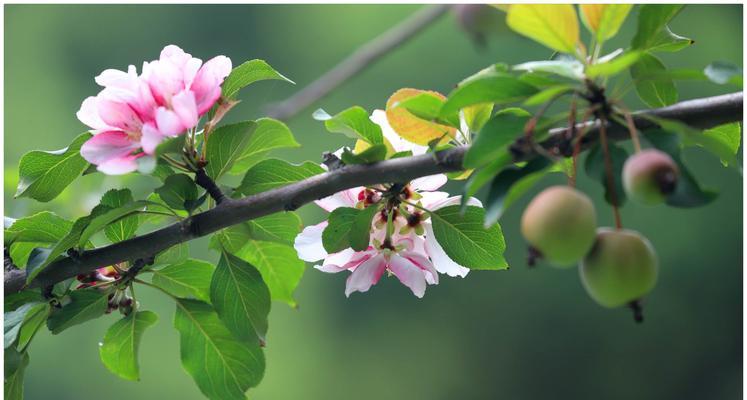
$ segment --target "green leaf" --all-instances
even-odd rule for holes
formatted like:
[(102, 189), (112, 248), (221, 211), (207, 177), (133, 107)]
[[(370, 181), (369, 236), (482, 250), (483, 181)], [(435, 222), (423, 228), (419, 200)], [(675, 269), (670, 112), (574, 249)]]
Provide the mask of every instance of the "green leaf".
[(181, 262), (172, 264), (162, 268), (152, 270), (152, 284), (157, 286), (177, 297), (191, 297), (208, 302), (210, 301), (210, 283), (215, 269), (213, 265), (205, 261), (194, 259), (188, 259)]
[(644, 53), (636, 51), (631, 51), (606, 62), (594, 64), (588, 67), (586, 71), (587, 75), (592, 78), (601, 77), (609, 77), (620, 73), (628, 69), (632, 65), (636, 63), (644, 54)]
[(131, 313), (111, 326), (107, 331), (103, 341), (99, 348), (99, 352), (102, 363), (113, 373), (123, 379), (134, 381), (139, 381), (138, 351), (142, 336), (145, 330), (156, 323), (158, 318), (155, 313), (148, 311), (143, 311)]
[(4, 400), (23, 400), (24, 394), (23, 383), (25, 370), (29, 363), (29, 357), (26, 352), (20, 353), (13, 349), (9, 349), (5, 351), (5, 369), (4, 392)]
[(239, 123), (221, 126), (210, 133), (206, 148), (206, 160), (208, 163), (205, 169), (208, 176), (216, 180), (231, 169), (234, 163), (244, 154), (257, 127), (257, 123), (253, 121), (245, 121)]
[(691, 39), (673, 33), (668, 26), (664, 26), (656, 35), (652, 41), (648, 45), (647, 51), (652, 52), (677, 52), (695, 43), (695, 41)]
[(369, 113), (363, 108), (359, 106), (354, 106), (340, 112), (332, 117), (320, 108), (314, 112), (313, 116), (315, 120), (323, 121), (327, 130), (334, 133), (342, 133), (350, 138), (362, 140), (370, 144), (384, 144), (381, 128), (369, 119)]
[[(589, 152), (586, 158), (584, 167), (588, 176), (602, 184), (605, 190), (605, 199), (607, 203), (613, 204), (613, 200), (612, 191), (609, 185), (606, 172), (604, 158), (604, 153), (599, 145), (595, 145)], [(612, 143), (608, 143), (609, 154), (612, 162), (612, 172), (614, 180), (614, 192), (616, 196), (618, 206), (622, 206), (626, 200), (626, 196), (622, 181), (622, 172), (624, 164), (628, 156), (628, 152), (623, 148)]]
[(532, 61), (513, 66), (513, 70), (533, 72), (543, 72), (557, 75), (577, 81), (582, 81), (584, 78), (584, 65), (580, 61), (573, 59), (560, 59), (556, 60)]
[(640, 7), (638, 15), (638, 22), (637, 31), (632, 41), (632, 46), (634, 49), (647, 50), (653, 45), (657, 43), (660, 39), (658, 35), (661, 30), (665, 29), (669, 21), (673, 18), (680, 12), (684, 5), (668, 4), (645, 4)]
[(388, 150), (386, 145), (382, 144), (376, 144), (368, 147), (359, 153), (355, 154), (347, 148), (345, 148), (341, 156), (341, 160), (347, 165), (360, 164), (368, 164), (384, 160)]
[(523, 104), (525, 106), (534, 106), (546, 103), (552, 99), (568, 92), (574, 91), (575, 87), (571, 85), (558, 85), (556, 86), (552, 86), (545, 89), (527, 99)]
[[(737, 156), (741, 140), (741, 124), (738, 122), (725, 124), (703, 131), (703, 135), (711, 140), (720, 144), (719, 149), (727, 153), (736, 157)], [(721, 158), (724, 165), (729, 165), (729, 160)], [(727, 159), (732, 160), (731, 156)]]
[[(114, 243), (129, 239), (134, 236), (139, 225), (139, 215), (132, 215), (120, 219), (106, 226), (104, 231), (108, 239)], [(134, 202), (130, 189), (112, 189), (105, 193), (101, 199), (100, 203), (115, 209), (123, 207)]]
[(297, 253), (293, 247), (273, 242), (255, 241), (250, 241), (235, 255), (250, 263), (258, 269), (269, 289), (273, 299), (283, 301), (294, 307), (296, 303), (292, 295), (302, 276), (305, 268), (305, 263), (298, 258)]
[(293, 81), (282, 75), (272, 68), (268, 63), (263, 60), (255, 59), (246, 62), (234, 68), (222, 84), (222, 95), (226, 98), (234, 98), (241, 89), (255, 82), (265, 80), (283, 80), (294, 85)]
[(85, 245), (94, 234), (108, 226), (112, 223), (119, 221), (139, 211), (144, 210), (147, 203), (146, 201), (134, 201), (118, 208), (112, 208), (103, 213), (92, 218), (89, 223), (79, 236), (78, 243), (78, 247), (84, 247)]
[(741, 68), (735, 65), (725, 62), (713, 62), (704, 68), (704, 73), (707, 78), (713, 82), (719, 84), (732, 84), (741, 87), (743, 78), (742, 77), (743, 73)]
[(6, 349), (15, 343), (22, 326), (27, 315), (36, 307), (45, 303), (33, 302), (31, 303), (27, 303), (12, 311), (4, 313), (4, 347)]
[(701, 130), (689, 126), (679, 121), (660, 118), (649, 116), (645, 117), (653, 121), (665, 130), (679, 135), (681, 139), (682, 144), (686, 146), (698, 146), (707, 150), (719, 158), (725, 166), (740, 167), (736, 157), (734, 132), (725, 134), (717, 132), (705, 135)]
[(29, 197), (42, 202), (47, 202), (55, 198), (87, 168), (89, 164), (80, 154), (80, 148), (92, 135), (87, 132), (76, 137), (68, 147), (57, 151), (32, 151), (27, 153), (21, 158), (19, 166), (19, 183), (15, 197)]
[(38, 243), (55, 243), (67, 234), (72, 227), (72, 222), (60, 217), (53, 213), (48, 211), (44, 211), (33, 215), (15, 220), (10, 226), (5, 228), (4, 241), (6, 246), (11, 243), (29, 242)]
[(678, 93), (673, 81), (671, 79), (649, 80), (643, 79), (643, 77), (662, 73), (667, 69), (660, 60), (652, 55), (648, 54), (642, 54), (636, 64), (635, 63), (630, 70), (631, 76), (634, 82), (636, 91), (638, 95), (645, 104), (651, 107), (661, 107), (673, 104), (678, 100)]
[(473, 144), (467, 152), (464, 159), (463, 164), (465, 168), (476, 168), (489, 163), (502, 155), (508, 155), (508, 146), (517, 138), (523, 134), (524, 128), (530, 116), (526, 111), (519, 109), (507, 109), (499, 112), (494, 115), (492, 119), (487, 122), (476, 137)]
[(233, 333), (236, 338), (249, 342), (256, 342), (258, 338), (264, 343), (268, 327), (267, 319), (271, 306), (270, 292), (263, 280), (261, 274), (249, 263), (229, 253), (223, 252), (221, 256), (211, 282), (210, 291), (211, 302), (219, 316), (229, 330)]
[(552, 164), (548, 159), (541, 157), (530, 161), (524, 167), (512, 166), (506, 168), (496, 175), (492, 181), (488, 195), (486, 199), (485, 220), (485, 226), (488, 227), (496, 223), (502, 216), (506, 209), (535, 183), (549, 172), (549, 168)]
[(251, 229), (248, 223), (240, 223), (221, 230), (212, 236), (210, 242), (210, 248), (219, 251), (225, 250), (232, 253), (235, 253), (241, 250), (251, 238)]
[(433, 230), (436, 239), (449, 257), (459, 265), (472, 269), (494, 270), (505, 269), (509, 267), (503, 256), (505, 248), (505, 243), (500, 226), (496, 224), (486, 229), (484, 226), (485, 212), (481, 207), (467, 206), (463, 215), (460, 211), (460, 205), (454, 205), (441, 208), (431, 212)]
[(247, 221), (249, 229), (249, 237), (254, 240), (267, 241), (293, 245), (295, 238), (301, 230), (302, 222), (300, 217), (295, 212), (280, 212)]
[(448, 125), (454, 127), (459, 127), (459, 118), (456, 113), (440, 118), (440, 111), (446, 100), (432, 92), (425, 91), (416, 95), (395, 103), (391, 107), (392, 109), (401, 107), (406, 109), (416, 117), (426, 120)]
[(183, 367), (192, 377), (204, 395), (213, 400), (244, 400), (246, 391), (260, 382), (264, 374), (265, 364), (264, 356), (258, 343), (249, 343), (236, 339), (220, 320), (218, 315), (210, 305), (196, 300), (178, 299), (174, 322), (174, 326), (180, 334), (181, 359)]
[[(462, 132), (462, 134), (468, 134), (479, 131), (487, 122), (491, 118), (494, 105), (491, 103), (482, 103), (484, 104), (479, 104), (462, 109), (463, 117), (469, 132)], [(462, 126), (460, 129), (464, 129)]]
[(188, 259), (189, 255), (189, 245), (186, 243), (180, 243), (165, 250), (157, 254), (155, 258), (153, 266), (175, 264), (180, 263)]
[(301, 164), (294, 164), (278, 159), (268, 159), (259, 162), (250, 169), (246, 174), (237, 190), (246, 195), (251, 195), (259, 193), (300, 181), (325, 172), (323, 168), (317, 164), (308, 161)]
[(515, 4), (510, 7), (507, 14), (507, 24), (513, 30), (559, 52), (574, 54), (579, 40), (579, 30), (576, 12), (573, 6), (569, 4)]
[(372, 228), (372, 222), (374, 218), (379, 210), (379, 206), (371, 205), (359, 211), (352, 224), (349, 236), (349, 243), (351, 248), (356, 251), (363, 251), (368, 248), (370, 241), (370, 235)]
[(679, 170), (679, 175), (675, 191), (667, 196), (666, 203), (672, 207), (689, 208), (703, 206), (715, 200), (718, 194), (714, 191), (706, 189), (702, 189), (692, 174), (684, 163), (681, 153), (681, 139), (679, 135), (658, 129), (645, 131), (645, 138), (656, 148), (667, 153), (677, 163)]
[(293, 148), (301, 146), (296, 141), (291, 131), (285, 124), (280, 121), (268, 118), (256, 119), (256, 127), (250, 137), (243, 151), (236, 159), (233, 165), (230, 169), (230, 174), (243, 174), (254, 165), (265, 158), (271, 150), (282, 148)]
[(464, 187), (462, 198), (462, 207), (466, 207), (468, 199), (473, 196), (483, 187), (490, 182), (499, 171), (513, 163), (511, 155), (507, 152), (503, 155), (497, 157), (488, 164), (476, 170), (471, 174)]
[(183, 155), (185, 143), (187, 135), (185, 134), (174, 137), (165, 139), (157, 145), (155, 152), (155, 156), (160, 158), (161, 155), (170, 154), (175, 154), (181, 157)]
[(449, 95), (441, 110), (441, 115), (448, 115), (457, 112), (465, 107), (485, 103), (495, 103), (500, 104), (513, 102), (522, 100), (538, 92), (535, 87), (523, 82), (518, 78), (502, 72), (495, 71), (481, 74), (461, 84), (453, 91)]
[(5, 295), (4, 300), (4, 311), (5, 313), (16, 310), (21, 306), (27, 303), (34, 302), (41, 302), (45, 301), (38, 289), (27, 289), (16, 293), (10, 294)]
[(350, 247), (350, 237), (352, 233), (353, 225), (357, 217), (361, 210), (355, 208), (345, 207), (339, 207), (331, 212), (328, 217), (328, 225), (324, 230), (322, 236), (323, 246), (328, 253), (336, 253)]
[(50, 331), (54, 334), (58, 334), (68, 328), (95, 318), (99, 317), (104, 314), (107, 308), (108, 298), (107, 294), (96, 289), (83, 289), (70, 292), (70, 303), (66, 304), (60, 309), (54, 309), (47, 320), (47, 325)]
[(155, 189), (155, 192), (166, 205), (173, 209), (192, 211), (189, 206), (194, 206), (198, 198), (198, 189), (194, 181), (188, 176), (184, 174), (177, 174), (169, 176), (161, 187)]
[(39, 303), (33, 306), (26, 314), (17, 337), (18, 339), (17, 348), (22, 351), (24, 351), (35, 335), (38, 330), (46, 321), (49, 315), (51, 307), (46, 301), (45, 303)]

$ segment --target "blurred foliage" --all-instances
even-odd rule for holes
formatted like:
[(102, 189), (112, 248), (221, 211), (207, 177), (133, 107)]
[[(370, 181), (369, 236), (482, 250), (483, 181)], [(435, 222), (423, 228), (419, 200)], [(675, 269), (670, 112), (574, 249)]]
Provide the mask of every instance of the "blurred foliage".
[[(344, 276), (307, 271), (296, 295), (298, 310), (274, 303), (267, 340), (267, 371), (263, 383), (249, 395), (257, 398), (356, 399), (548, 398), (671, 399), (738, 398), (742, 382), (742, 250), (742, 179), (735, 171), (724, 169), (713, 156), (690, 150), (684, 153), (699, 181), (722, 192), (709, 206), (693, 210), (627, 205), (622, 211), (624, 224), (645, 234), (658, 250), (662, 266), (659, 284), (647, 301), (645, 324), (636, 326), (626, 310), (605, 310), (589, 300), (575, 274), (544, 267), (528, 271), (518, 225), (521, 210), (542, 185), (533, 189), (502, 217), (510, 271), (474, 271), (465, 279), (444, 279), (420, 301), (399, 284), (387, 278), (366, 294), (344, 299)], [(101, 71), (156, 58), (161, 47), (172, 42), (202, 59), (225, 53), (235, 64), (254, 58), (264, 59), (299, 85), (263, 82), (243, 92), (232, 120), (261, 117), (263, 105), (282, 100), (326, 71), (356, 48), (415, 10), (418, 6), (274, 5), (171, 6), (11, 5), (5, 6), (5, 215), (17, 217), (48, 208), (69, 219), (88, 212), (107, 189), (129, 186), (140, 199), (160, 185), (156, 179), (91, 175), (78, 180), (50, 204), (12, 198), (18, 180), (17, 165), (22, 154), (33, 149), (60, 149), (84, 129), (74, 116), (83, 98), (99, 91), (92, 78)], [(287, 159), (320, 161), (321, 153), (351, 142), (341, 135), (331, 135), (310, 115), (316, 107), (335, 112), (357, 103), (369, 110), (383, 107), (391, 93), (404, 86), (448, 93), (458, 81), (495, 61), (514, 64), (551, 56), (546, 49), (499, 26), (481, 51), (457, 28), (453, 17), (447, 17), (288, 122), (303, 147), (282, 152)], [(30, 352), (32, 360), (26, 376), (27, 399), (142, 398), (201, 398), (199, 391), (178, 363), (178, 336), (172, 327), (173, 303), (147, 290), (138, 299), (162, 317), (146, 334), (141, 349), (141, 383), (122, 382), (100, 364), (97, 347), (115, 316), (72, 328), (56, 337), (42, 331)], [(694, 39), (697, 43), (681, 53), (661, 55), (671, 67), (700, 69), (714, 60), (742, 64), (742, 6), (690, 6), (671, 23), (672, 30)], [(720, 94), (725, 88), (703, 82), (679, 83), (680, 99)], [(578, 185), (594, 197), (602, 224), (611, 224), (611, 212), (603, 206), (602, 187), (583, 176)], [(635, 30), (631, 17), (606, 49), (626, 46)], [(215, 255), (208, 255), (206, 239), (193, 242), (191, 255), (216, 262)], [(312, 205), (300, 210), (306, 224), (318, 221), (322, 214)], [(645, 107), (627, 89), (626, 103), (633, 108)], [(563, 178), (554, 173), (542, 182), (561, 182)], [(450, 183), (453, 193), (461, 184)]]

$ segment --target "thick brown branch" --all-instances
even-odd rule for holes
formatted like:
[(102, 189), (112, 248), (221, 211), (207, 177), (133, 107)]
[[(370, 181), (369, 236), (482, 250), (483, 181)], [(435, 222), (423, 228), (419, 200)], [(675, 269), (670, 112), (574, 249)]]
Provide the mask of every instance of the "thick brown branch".
[[(208, 234), (244, 221), (270, 214), (296, 208), (315, 200), (349, 188), (380, 183), (407, 181), (418, 177), (461, 170), (463, 157), (469, 147), (460, 147), (436, 153), (389, 160), (367, 165), (350, 165), (292, 184), (255, 195), (228, 202), (224, 202), (212, 209), (165, 228), (118, 243), (81, 253), (75, 258), (65, 257), (51, 264), (30, 283), (29, 287), (43, 287), (86, 272), (123, 261), (150, 257), (177, 244)], [(743, 96), (741, 92), (726, 95), (682, 102), (669, 107), (645, 111), (634, 114), (635, 123), (641, 130), (652, 126), (650, 120), (643, 118), (642, 114), (678, 120), (700, 128), (707, 128), (729, 122), (742, 121)], [(5, 295), (16, 292), (24, 288), (25, 274), (20, 269), (5, 274)], [(552, 130), (548, 139), (541, 144), (546, 149), (565, 148), (570, 146), (562, 146), (568, 138), (565, 134), (566, 128)], [(610, 140), (628, 140), (628, 132), (625, 127), (612, 124), (607, 131)], [(584, 148), (596, 142), (598, 122), (595, 122), (585, 137)], [(528, 160), (538, 155), (531, 149), (516, 156), (521, 160)]]
[(392, 50), (406, 42), (434, 22), (449, 9), (449, 5), (441, 4), (428, 6), (423, 8), (405, 20), (363, 46), (322, 76), (289, 98), (279, 103), (269, 106), (266, 111), (267, 116), (281, 120), (285, 120), (292, 117), (302, 110), (323, 97), (340, 85), (363, 70), (370, 66), (383, 56), (389, 54)]

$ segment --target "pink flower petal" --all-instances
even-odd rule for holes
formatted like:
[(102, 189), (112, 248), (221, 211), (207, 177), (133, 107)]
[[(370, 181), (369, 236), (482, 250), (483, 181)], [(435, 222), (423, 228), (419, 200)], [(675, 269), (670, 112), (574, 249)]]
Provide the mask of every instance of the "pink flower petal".
[(404, 251), (400, 253), (400, 255), (410, 261), (424, 272), (426, 281), (429, 284), (438, 284), (439, 280), (438, 273), (429, 259), (424, 255), (420, 253), (408, 251)]
[(425, 233), (425, 249), (432, 262), (433, 265), (438, 272), (454, 277), (464, 277), (469, 273), (469, 269), (458, 264), (450, 259), (436, 239), (432, 227), (430, 223), (424, 223)]
[(102, 131), (114, 129), (114, 127), (107, 124), (100, 117), (98, 110), (98, 102), (97, 97), (91, 96), (84, 100), (79, 110), (76, 114), (77, 118), (83, 123), (89, 127), (97, 131)]
[(108, 161), (98, 165), (97, 169), (101, 172), (108, 175), (120, 175), (136, 171), (137, 169), (137, 159), (143, 156), (143, 153), (135, 155), (130, 155), (118, 158), (111, 159)]
[(331, 196), (315, 201), (318, 206), (329, 212), (330, 212), (340, 207), (354, 207), (358, 201), (357, 197), (359, 192), (365, 188), (359, 187), (338, 192)]
[(346, 284), (345, 295), (349, 297), (351, 293), (356, 291), (361, 292), (367, 292), (371, 286), (377, 283), (386, 269), (387, 264), (383, 255), (379, 254), (359, 265), (348, 278)]
[(322, 239), (322, 233), (328, 224), (327, 220), (319, 224), (308, 226), (299, 234), (296, 237), (294, 243), (294, 247), (297, 252), (300, 259), (310, 262), (314, 262), (326, 258), (328, 255), (323, 246)]
[(181, 120), (177, 114), (173, 111), (163, 107), (159, 107), (156, 111), (155, 117), (158, 130), (163, 136), (176, 136), (186, 131), (186, 128), (182, 124)]
[(185, 90), (179, 93), (172, 98), (172, 106), (173, 110), (179, 118), (181, 124), (185, 129), (189, 129), (195, 127), (199, 121), (199, 117), (197, 111), (197, 106), (195, 101), (195, 97), (193, 93)]
[(231, 71), (232, 67), (231, 60), (224, 56), (217, 56), (207, 62), (200, 68), (191, 84), (190, 88), (195, 94), (199, 114), (202, 115), (210, 109), (220, 96), (221, 92), (220, 86)]
[(407, 259), (398, 255), (394, 255), (390, 258), (388, 267), (392, 272), (405, 286), (409, 287), (415, 296), (419, 298), (422, 298), (425, 292), (426, 283), (424, 271)]
[(151, 123), (147, 123), (143, 126), (142, 133), (141, 140), (140, 140), (143, 150), (146, 154), (152, 155), (155, 151), (157, 147), (166, 137), (159, 132)]
[(446, 175), (442, 174), (436, 174), (438, 175), (433, 175), (419, 178), (412, 180), (410, 184), (413, 189), (417, 191), (434, 191), (438, 189), (447, 183), (448, 179)]
[(142, 127), (142, 123), (136, 111), (125, 102), (114, 101), (107, 98), (99, 97), (97, 101), (98, 112), (100, 117), (106, 124), (117, 128), (127, 132), (139, 132)]
[(100, 165), (114, 159), (120, 159), (131, 154), (135, 150), (139, 148), (139, 144), (131, 140), (128, 135), (123, 132), (117, 131), (107, 131), (95, 135), (83, 144), (80, 151), (83, 158), (89, 162), (96, 165)]

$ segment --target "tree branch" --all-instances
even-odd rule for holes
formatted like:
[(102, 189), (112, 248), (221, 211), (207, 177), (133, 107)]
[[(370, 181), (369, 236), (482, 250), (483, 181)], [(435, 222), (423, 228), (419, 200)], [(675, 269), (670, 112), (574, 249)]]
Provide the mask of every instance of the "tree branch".
[[(305, 204), (349, 188), (388, 182), (401, 182), (424, 176), (461, 170), (463, 157), (469, 147), (458, 147), (435, 153), (389, 160), (366, 165), (350, 165), (285, 186), (255, 195), (236, 200), (224, 202), (205, 212), (195, 215), (180, 222), (141, 236), (100, 248), (82, 252), (76, 258), (64, 257), (51, 264), (30, 283), (28, 287), (44, 287), (74, 276), (123, 261), (149, 257), (178, 244), (251, 219), (282, 211), (295, 209)], [(737, 93), (686, 101), (667, 107), (634, 113), (635, 125), (642, 129), (651, 128), (653, 124), (645, 115), (678, 120), (699, 128), (708, 128), (729, 122), (742, 121), (743, 93)], [(15, 270), (5, 274), (5, 294), (11, 294), (25, 288), (25, 271)], [(567, 128), (550, 130), (549, 138), (540, 144), (548, 150), (562, 149), (568, 139), (565, 133)], [(607, 130), (610, 140), (628, 140), (627, 128), (612, 123)], [(596, 141), (599, 121), (595, 121), (586, 136), (583, 146), (588, 147)], [(538, 155), (532, 149), (516, 154), (516, 161), (528, 160)]]
[(356, 74), (371, 66), (379, 59), (407, 41), (423, 30), (445, 13), (452, 6), (444, 4), (423, 7), (408, 18), (366, 44), (319, 78), (289, 98), (279, 103), (267, 107), (266, 112), (268, 117), (283, 120), (290, 118), (302, 110), (323, 97)]

